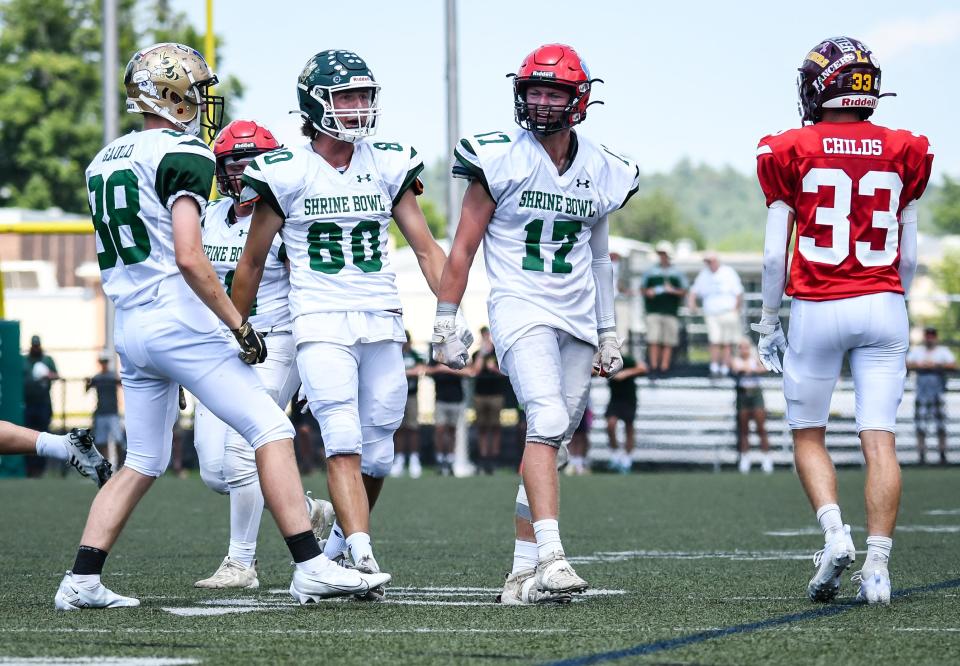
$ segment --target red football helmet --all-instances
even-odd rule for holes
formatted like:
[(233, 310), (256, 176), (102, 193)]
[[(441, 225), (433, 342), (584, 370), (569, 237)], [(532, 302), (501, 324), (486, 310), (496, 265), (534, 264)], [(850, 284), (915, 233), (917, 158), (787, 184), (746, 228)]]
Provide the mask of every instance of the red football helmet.
[(229, 174), (226, 166), (240, 163), (244, 165), (258, 155), (281, 147), (269, 130), (253, 121), (243, 120), (235, 120), (224, 127), (215, 138), (213, 149), (216, 161), (216, 175), (218, 191), (223, 195), (238, 199), (242, 188), (241, 182), (242, 172)]
[[(508, 75), (514, 77), (515, 120), (522, 128), (542, 134), (548, 134), (569, 128), (585, 120), (592, 83), (600, 79), (591, 79), (586, 65), (572, 47), (562, 44), (547, 44), (536, 49), (524, 59), (517, 73)], [(526, 100), (526, 89), (532, 85), (556, 87), (569, 93), (572, 97), (566, 106), (529, 105)], [(544, 121), (542, 113), (544, 106), (551, 112), (560, 113), (559, 121)], [(536, 110), (541, 110), (541, 120), (536, 119)]]
[(868, 47), (857, 39), (841, 36), (825, 40), (813, 47), (799, 69), (798, 84), (799, 110), (803, 122), (820, 122), (825, 108), (848, 109), (858, 111), (861, 119), (865, 120), (871, 116), (881, 96), (880, 91), (881, 70), (875, 56)]

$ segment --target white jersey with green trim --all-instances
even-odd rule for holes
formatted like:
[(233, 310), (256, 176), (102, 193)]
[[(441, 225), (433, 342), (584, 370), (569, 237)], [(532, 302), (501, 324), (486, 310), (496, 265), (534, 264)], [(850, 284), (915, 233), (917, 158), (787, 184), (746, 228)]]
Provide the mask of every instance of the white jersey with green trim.
[(173, 242), (171, 208), (179, 197), (188, 196), (196, 200), (203, 212), (210, 194), (214, 172), (214, 156), (205, 144), (194, 136), (171, 130), (154, 129), (130, 133), (115, 140), (102, 149), (86, 169), (88, 199), (95, 231), (97, 254), (104, 291), (118, 308), (130, 308), (154, 301), (163, 279), (178, 274)]
[(481, 181), (497, 205), (484, 237), (484, 256), (491, 290), (488, 306), (491, 329), (499, 354), (505, 352), (524, 332), (537, 325), (550, 326), (597, 345), (596, 290), (592, 269), (591, 237), (594, 226), (612, 212), (623, 206), (639, 187), (639, 170), (635, 163), (575, 133), (575, 153), (568, 169), (561, 176), (543, 147), (531, 132), (517, 128), (507, 132), (489, 132), (462, 139), (455, 148), (454, 176)]
[[(229, 296), (237, 264), (246, 242), (252, 216), (238, 217), (233, 213), (233, 199), (221, 198), (211, 203), (206, 210), (203, 220), (202, 235), (204, 250)], [(278, 235), (274, 237), (270, 250), (266, 259), (262, 276), (255, 299), (250, 311), (249, 321), (254, 328), (261, 331), (279, 332), (291, 330), (288, 298), (290, 289), (289, 272), (285, 263), (285, 248)]]
[(393, 207), (407, 190), (415, 186), (424, 164), (413, 148), (396, 143), (363, 140), (356, 143), (349, 167), (341, 173), (314, 151), (310, 145), (278, 150), (257, 157), (245, 170), (242, 200), (269, 204), (285, 221), (280, 232), (290, 264), (290, 309), (293, 319), (306, 314), (328, 312), (366, 312), (401, 309), (401, 303), (387, 252), (388, 232)]

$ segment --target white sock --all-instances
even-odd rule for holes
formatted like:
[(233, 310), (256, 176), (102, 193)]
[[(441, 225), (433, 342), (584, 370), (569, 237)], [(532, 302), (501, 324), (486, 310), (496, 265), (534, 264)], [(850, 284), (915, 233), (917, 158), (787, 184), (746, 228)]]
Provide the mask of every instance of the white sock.
[(68, 450), (66, 444), (66, 435), (55, 435), (44, 432), (40, 432), (36, 444), (37, 455), (62, 460), (67, 460), (69, 456)]
[(418, 453), (411, 453), (410, 456), (410, 464), (412, 465), (415, 463), (419, 464), (420, 462)]
[(260, 487), (259, 480), (249, 484), (230, 488), (230, 538), (228, 555), (231, 559), (235, 560), (248, 567), (252, 565), (255, 557), (257, 540), (261, 519), (264, 508), (264, 500)]
[(354, 563), (358, 563), (363, 557), (372, 557), (373, 555), (369, 534), (362, 532), (355, 532), (346, 538), (346, 543)]
[(539, 559), (544, 560), (548, 558), (556, 551), (563, 553), (563, 549), (560, 538), (558, 523), (557, 519), (544, 519), (532, 523), (536, 535)]
[(314, 573), (319, 572), (332, 565), (330, 560), (324, 555), (320, 554), (306, 561), (298, 563), (295, 565), (297, 569), (305, 572)]
[(870, 568), (873, 569), (879, 566), (886, 566), (891, 552), (893, 541), (891, 537), (877, 536), (868, 536), (866, 540), (867, 546), (867, 556), (866, 554), (864, 569)]
[(83, 575), (73, 574), (72, 577), (73, 582), (88, 589), (92, 589), (101, 583), (101, 574), (91, 574)]
[(401, 453), (397, 453), (395, 457), (394, 463), (394, 467), (401, 469), (406, 465), (406, 459), (405, 454)]
[(825, 541), (829, 541), (837, 535), (843, 533), (843, 524), (839, 506), (836, 504), (825, 504), (818, 509), (816, 515), (825, 537)]
[(538, 562), (538, 546), (536, 542), (531, 542), (517, 539), (515, 542), (515, 547), (511, 574), (515, 574), (520, 571), (524, 570), (535, 569)]
[(324, 549), (324, 555), (328, 558), (332, 560), (343, 554), (347, 547), (347, 543), (339, 524), (335, 521), (332, 527)]

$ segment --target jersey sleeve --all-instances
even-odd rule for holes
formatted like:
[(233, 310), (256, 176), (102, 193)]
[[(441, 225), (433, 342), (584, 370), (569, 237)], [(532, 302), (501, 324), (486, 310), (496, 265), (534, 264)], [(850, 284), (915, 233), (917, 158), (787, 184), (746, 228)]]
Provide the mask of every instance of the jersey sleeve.
[(606, 214), (624, 207), (630, 199), (637, 193), (640, 183), (639, 166), (631, 160), (616, 153), (601, 144), (600, 149), (606, 164), (606, 175), (609, 204)]
[(792, 207), (795, 189), (795, 183), (788, 164), (784, 164), (776, 149), (771, 136), (762, 138), (757, 148), (757, 171), (758, 179), (768, 207), (777, 201), (781, 201)]
[(452, 167), (452, 177), (479, 181), (489, 194), (490, 190), (484, 170), (476, 149), (469, 138), (462, 138), (454, 148), (454, 161)]
[(248, 165), (244, 171), (242, 178), (243, 189), (241, 193), (240, 201), (244, 204), (262, 202), (268, 204), (275, 213), (285, 220), (287, 216), (279, 202), (280, 198), (276, 192), (270, 172), (270, 163), (263, 161), (273, 153), (267, 153), (256, 158)]
[(909, 171), (906, 175), (904, 186), (904, 190), (906, 194), (905, 201), (907, 202), (920, 199), (925, 190), (930, 178), (934, 154), (932, 147), (927, 137), (920, 135), (911, 135), (908, 164)]
[(197, 139), (188, 135), (180, 135), (172, 146), (168, 148), (161, 158), (157, 168), (155, 187), (159, 200), (169, 212), (177, 199), (186, 195), (197, 201), (202, 212), (205, 208), (211, 193), (215, 167), (214, 156), (208, 147)]
[(412, 189), (415, 195), (419, 196), (424, 190), (420, 175), (424, 169), (424, 165), (422, 159), (414, 148), (410, 146), (405, 166), (403, 166), (402, 177), (396, 192), (392, 197), (392, 205), (397, 205), (402, 197), (407, 191)]

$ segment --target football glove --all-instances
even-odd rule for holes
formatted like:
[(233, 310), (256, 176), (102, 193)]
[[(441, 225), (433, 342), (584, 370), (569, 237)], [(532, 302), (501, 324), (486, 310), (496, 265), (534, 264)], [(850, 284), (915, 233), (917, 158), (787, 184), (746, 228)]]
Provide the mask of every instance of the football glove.
[(620, 349), (620, 343), (614, 330), (611, 330), (600, 333), (599, 338), (599, 347), (594, 357), (593, 365), (598, 374), (602, 377), (612, 376), (623, 369), (624, 364)]
[(455, 369), (463, 369), (468, 361), (468, 342), (472, 343), (473, 339), (466, 325), (465, 320), (455, 304), (449, 303), (438, 303), (432, 339), (432, 355), (434, 360)]
[(241, 360), (248, 365), (252, 365), (263, 362), (267, 357), (267, 349), (265, 343), (265, 336), (261, 333), (255, 330), (249, 322), (245, 322), (237, 329), (230, 329), (236, 339), (241, 349), (238, 355)]
[(178, 387), (178, 403), (180, 411), (186, 410), (187, 406), (186, 398), (184, 389), (182, 385)]
[(760, 323), (752, 323), (750, 329), (760, 334), (758, 345), (758, 351), (761, 363), (770, 372), (782, 373), (782, 365), (780, 354), (785, 352), (787, 348), (787, 341), (781, 326), (778, 311), (764, 308)]

